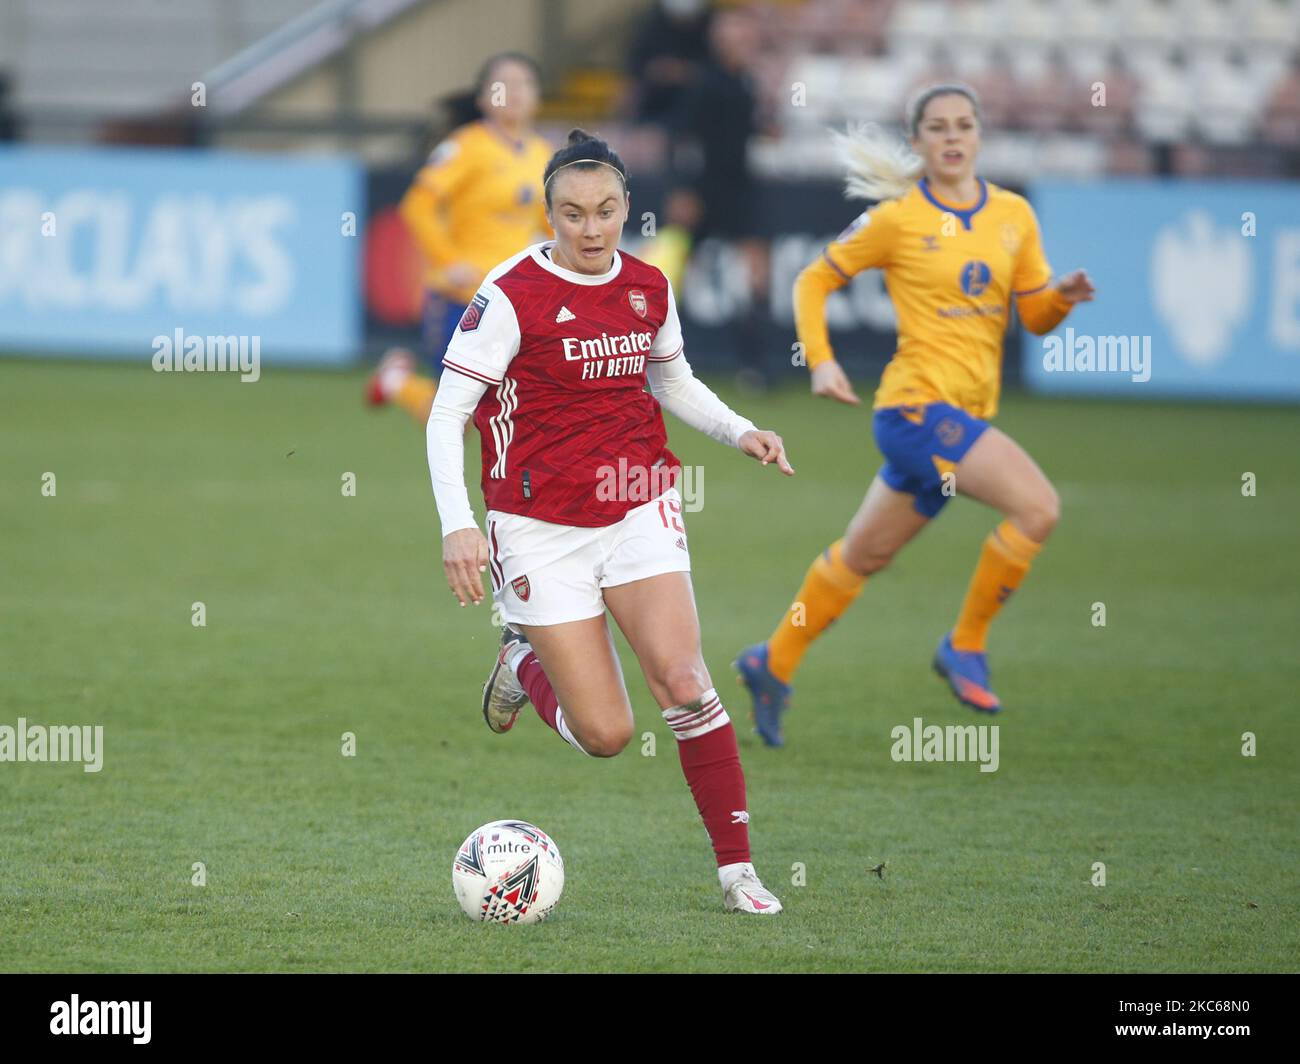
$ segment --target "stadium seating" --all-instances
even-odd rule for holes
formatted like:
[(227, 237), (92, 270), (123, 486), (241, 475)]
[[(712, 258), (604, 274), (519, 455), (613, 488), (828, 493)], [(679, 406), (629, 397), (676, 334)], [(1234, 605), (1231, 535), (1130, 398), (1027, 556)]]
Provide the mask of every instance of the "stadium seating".
[(0, 7), (0, 67), (14, 74), (16, 106), (34, 115), (34, 135), (40, 136), (40, 112), (56, 109), (87, 114), (121, 116), (162, 109), (188, 97), (190, 84), (204, 71), (313, 6), (316, 0), (188, 0), (184, 3), (137, 0), (10, 0)]
[[(760, 9), (769, 59), (762, 68), (763, 89), (782, 119), (781, 148), (757, 152), (759, 164), (773, 173), (808, 172), (810, 159), (826, 158), (818, 144), (826, 126), (861, 120), (897, 125), (907, 94), (920, 84), (953, 77), (968, 81), (981, 91), (991, 132), (986, 157), (1013, 168), (1006, 176), (1024, 179), (1044, 173), (1085, 176), (1113, 168), (1129, 174), (1151, 168), (1133, 142), (1235, 147), (1259, 141), (1295, 149), (1300, 114), (1300, 0), (838, 0), (811, 0), (804, 4)], [(804, 106), (788, 106), (794, 85), (803, 85)], [(1104, 86), (1104, 107), (1093, 102), (1097, 87)]]

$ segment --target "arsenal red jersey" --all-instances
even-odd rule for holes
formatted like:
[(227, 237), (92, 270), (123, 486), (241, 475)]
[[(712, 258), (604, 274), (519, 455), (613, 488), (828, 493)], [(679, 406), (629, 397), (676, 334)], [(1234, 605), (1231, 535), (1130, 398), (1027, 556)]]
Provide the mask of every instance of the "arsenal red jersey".
[(609, 272), (593, 277), (558, 267), (548, 256), (553, 240), (526, 249), (492, 271), (468, 307), (444, 356), (444, 367), (489, 385), (473, 416), (482, 441), (482, 488), (487, 508), (568, 526), (599, 527), (617, 523), (629, 510), (648, 501), (643, 491), (610, 491), (611, 484), (658, 483), (656, 495), (672, 483), (669, 472), (680, 464), (666, 445), (666, 431), (659, 403), (646, 390), (648, 362), (666, 362), (682, 355), (682, 335), (671, 286), (659, 269), (616, 250)]

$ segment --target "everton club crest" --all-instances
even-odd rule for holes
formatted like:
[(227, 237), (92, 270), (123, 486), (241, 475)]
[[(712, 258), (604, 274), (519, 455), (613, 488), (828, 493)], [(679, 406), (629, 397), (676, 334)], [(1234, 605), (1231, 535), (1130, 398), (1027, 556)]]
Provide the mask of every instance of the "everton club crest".
[(634, 312), (641, 318), (645, 318), (647, 313), (647, 303), (645, 295), (641, 290), (631, 290), (628, 294), (629, 303)]

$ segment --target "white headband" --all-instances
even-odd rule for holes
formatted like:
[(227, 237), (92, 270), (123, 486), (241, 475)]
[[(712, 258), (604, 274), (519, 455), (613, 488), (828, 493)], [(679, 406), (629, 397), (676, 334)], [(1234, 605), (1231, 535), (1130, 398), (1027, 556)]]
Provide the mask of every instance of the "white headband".
[(622, 172), (616, 167), (609, 163), (601, 160), (589, 159), (580, 159), (562, 165), (556, 168), (546, 180), (544, 187), (553, 178), (558, 171), (567, 167), (584, 163), (591, 163), (606, 166), (614, 170), (626, 188), (626, 179)]

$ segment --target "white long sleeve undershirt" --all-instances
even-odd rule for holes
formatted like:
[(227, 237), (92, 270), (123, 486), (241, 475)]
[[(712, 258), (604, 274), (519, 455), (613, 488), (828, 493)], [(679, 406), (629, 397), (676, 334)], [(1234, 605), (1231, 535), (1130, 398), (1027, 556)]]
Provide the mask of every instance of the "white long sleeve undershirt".
[(689, 426), (730, 447), (736, 447), (740, 436), (756, 428), (753, 423), (734, 412), (705, 384), (695, 376), (683, 354), (667, 362), (648, 362), (647, 375), (650, 391), (665, 410), (677, 417)]
[(477, 526), (464, 478), (464, 438), (466, 426), (488, 386), (454, 370), (446, 369), (441, 376), (426, 429), (426, 446), (433, 491), (444, 537), (452, 532)]
[[(441, 377), (426, 431), (427, 452), (433, 490), (444, 537), (454, 531), (477, 527), (464, 478), (464, 434), (466, 424), (489, 386), (449, 368)], [(666, 362), (648, 362), (647, 375), (650, 391), (663, 408), (693, 428), (730, 447), (736, 447), (743, 433), (756, 429), (752, 422), (731, 410), (707, 385), (695, 376), (683, 354)]]

